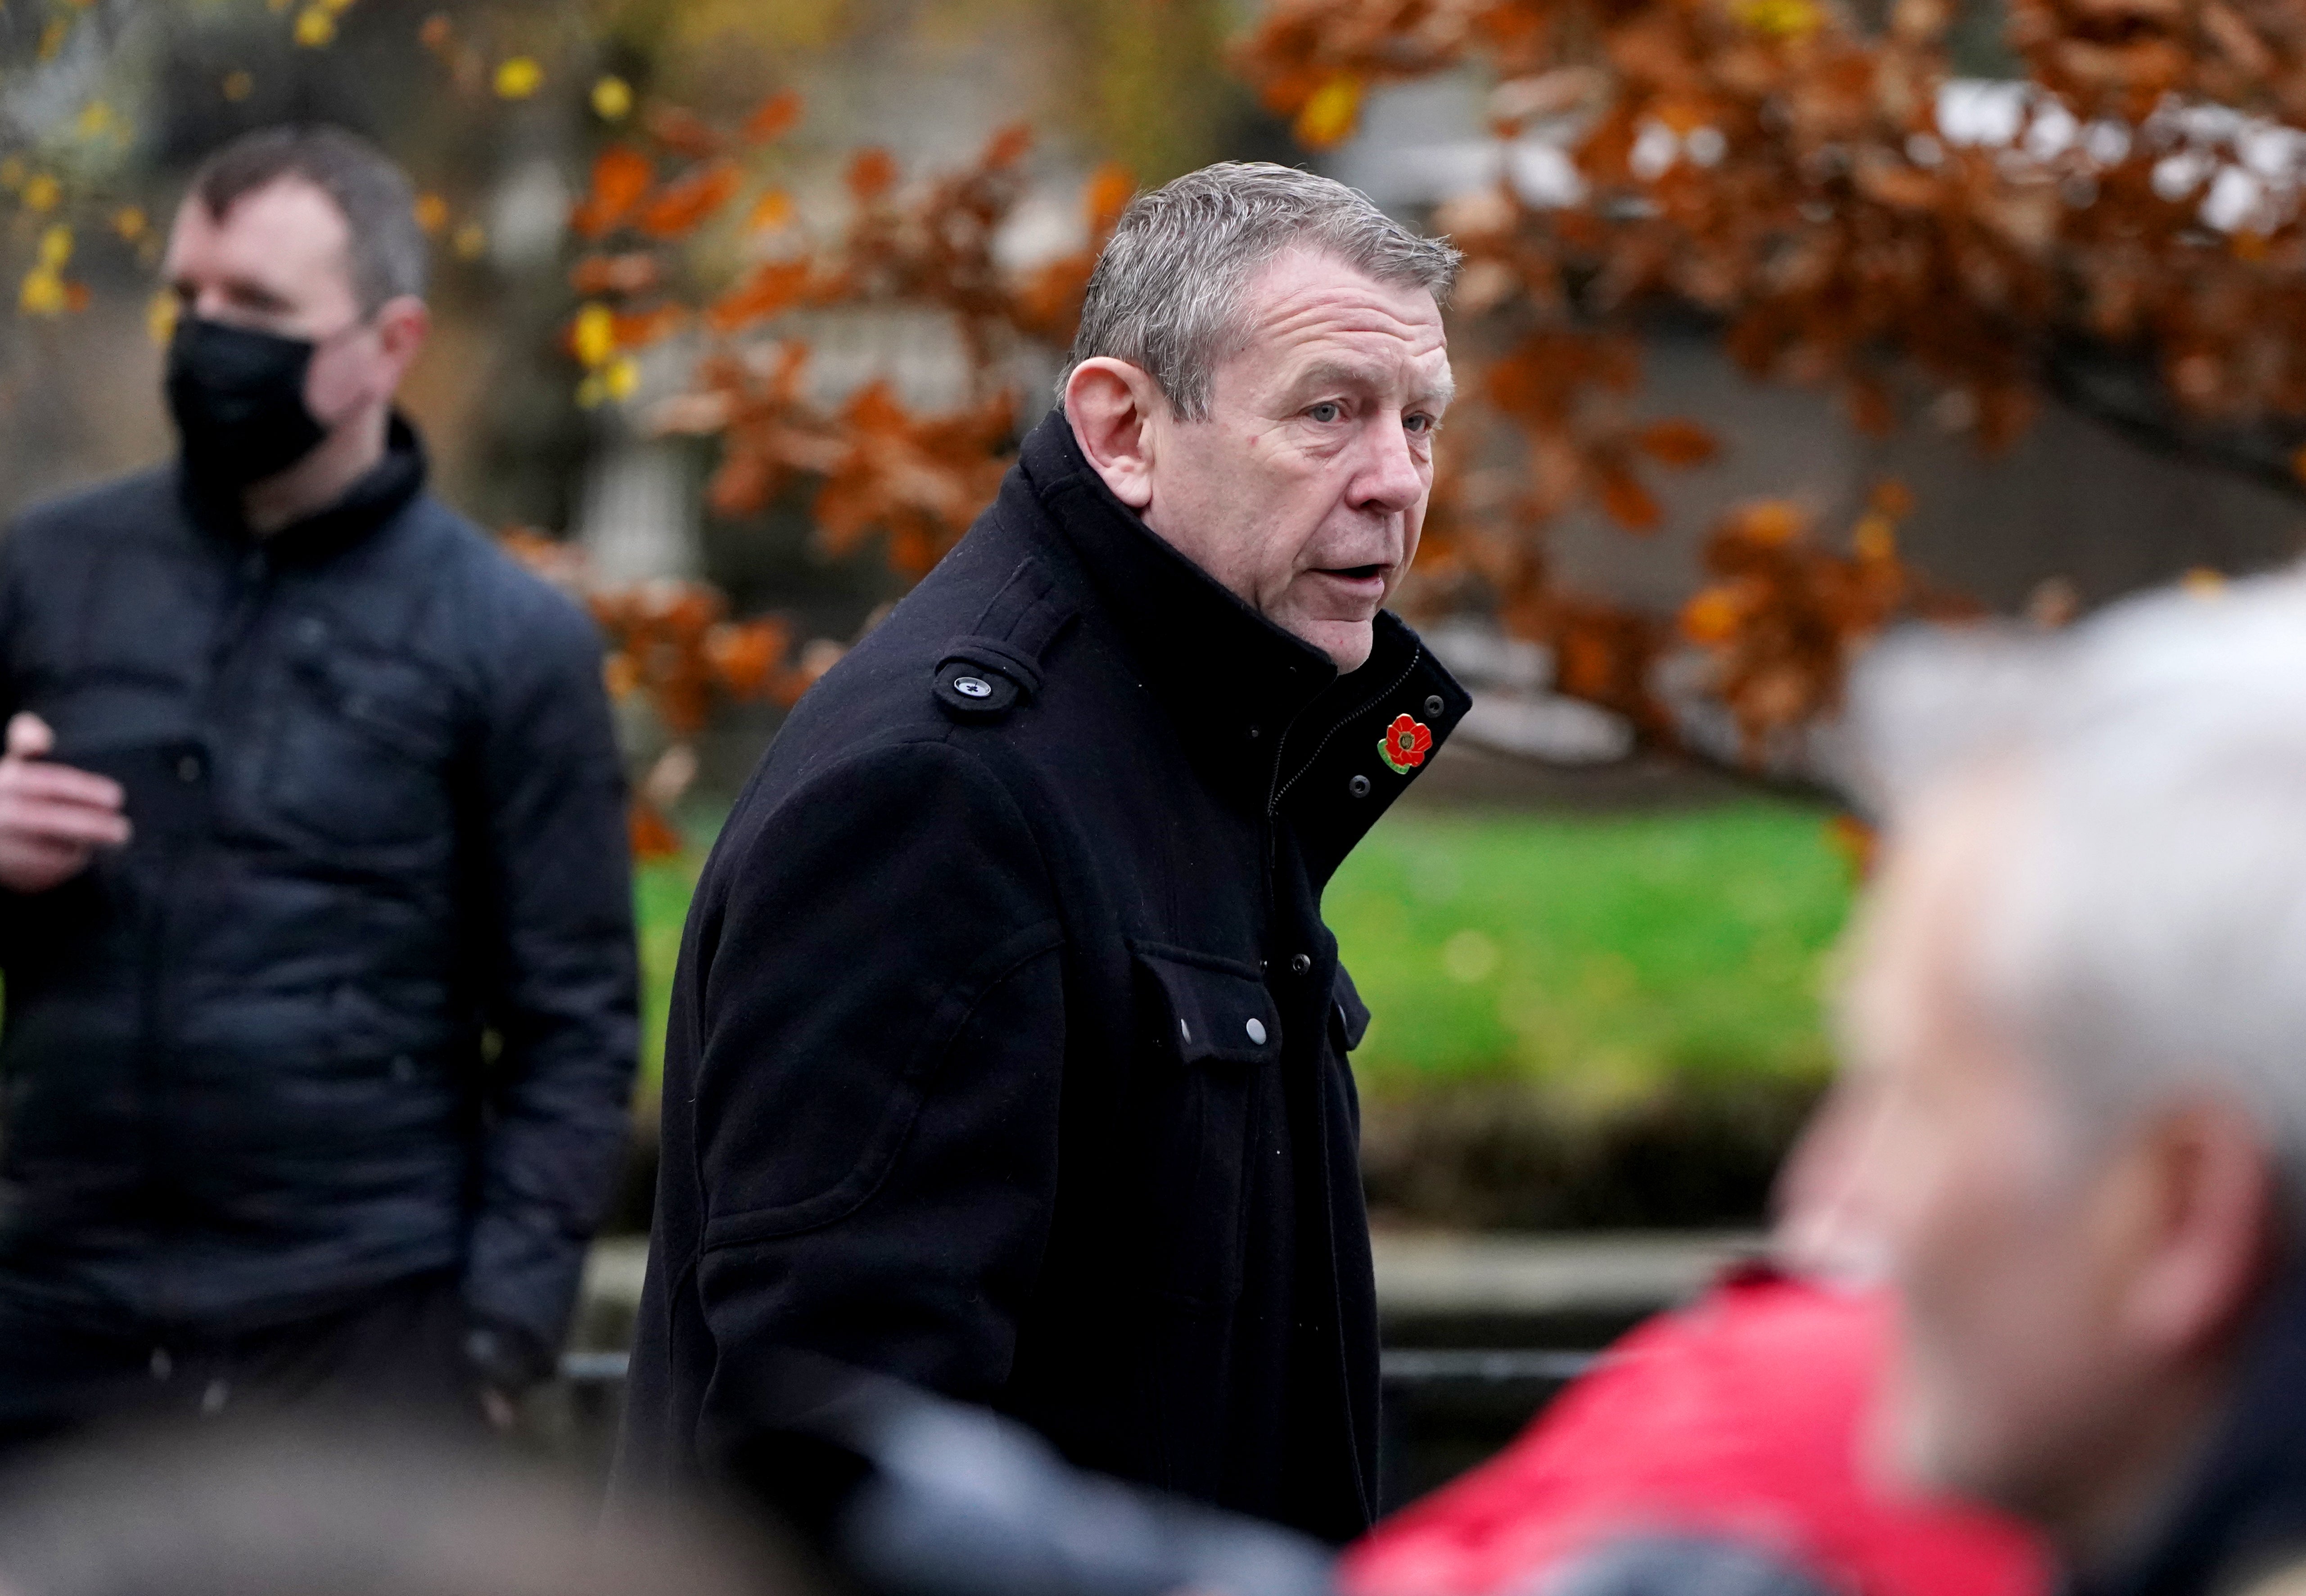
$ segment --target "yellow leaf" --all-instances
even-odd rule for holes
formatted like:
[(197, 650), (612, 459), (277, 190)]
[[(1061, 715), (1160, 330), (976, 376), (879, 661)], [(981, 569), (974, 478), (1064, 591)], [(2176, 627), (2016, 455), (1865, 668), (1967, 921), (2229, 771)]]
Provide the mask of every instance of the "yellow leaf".
[(2221, 596), (2226, 585), (2226, 578), (2221, 572), (2210, 568), (2199, 567), (2188, 569), (2180, 580), (2184, 592), (2199, 598), (2209, 598)]
[(333, 13), (322, 4), (312, 4), (298, 14), (294, 30), (294, 39), (298, 46), (310, 48), (324, 47), (333, 41), (337, 34), (337, 25)]
[(154, 345), (165, 346), (172, 339), (179, 314), (178, 301), (173, 293), (164, 290), (156, 294), (148, 303), (146, 313), (146, 329)]
[(1730, 586), (1713, 586), (1701, 592), (1686, 603), (1678, 622), (1687, 638), (1703, 646), (1718, 646), (1734, 637), (1744, 619), (1747, 608), (1740, 593)]
[(794, 213), (793, 202), (788, 193), (781, 190), (772, 190), (762, 194), (753, 206), (747, 218), (747, 229), (751, 231), (765, 231), (782, 227), (790, 222)]
[(350, 8), (355, 0), (317, 0), (320, 4), (332, 14), (340, 14)]
[(1311, 148), (1322, 149), (1337, 144), (1349, 135), (1356, 125), (1362, 90), (1362, 80), (1349, 73), (1336, 74), (1313, 92), (1298, 113), (1293, 130), (1298, 141)]
[(122, 208), (115, 213), (112, 223), (114, 231), (125, 242), (133, 243), (143, 235), (149, 225), (149, 218), (141, 208), (132, 205)]
[(468, 221), (457, 230), (451, 240), (451, 249), (458, 260), (470, 261), (477, 259), (486, 251), (488, 241), (485, 228), (478, 221)]
[(630, 113), (634, 101), (633, 90), (626, 81), (615, 75), (604, 75), (596, 81), (591, 95), (591, 103), (596, 114), (606, 121), (619, 121)]
[(606, 304), (594, 301), (583, 306), (579, 312), (571, 331), (571, 346), (579, 362), (589, 370), (602, 367), (616, 352), (615, 315)]
[(523, 55), (507, 59), (499, 65), (494, 75), (494, 90), (500, 98), (510, 100), (525, 98), (534, 95), (542, 84), (544, 73), (542, 67), (533, 57)]
[(24, 184), (22, 195), (25, 207), (36, 213), (45, 213), (54, 209), (61, 200), (61, 188), (56, 178), (46, 174), (38, 174), (30, 177)]
[(101, 137), (115, 126), (114, 113), (108, 103), (99, 100), (90, 102), (83, 107), (75, 122), (78, 136), (85, 140), (94, 140)]
[(252, 73), (243, 69), (236, 69), (227, 74), (222, 81), (221, 91), (226, 100), (236, 103), (247, 99), (253, 90), (254, 83)]
[(1871, 562), (1881, 563), (1895, 559), (1897, 551), (1897, 539), (1894, 526), (1887, 516), (1873, 511), (1861, 518), (1853, 533), (1853, 546), (1859, 559)]
[(428, 192), (418, 196), (413, 204), (413, 214), (422, 231), (430, 235), (436, 235), (445, 228), (449, 218), (449, 207), (445, 199), (438, 193)]
[(12, 156), (0, 162), (0, 187), (11, 192), (20, 190), (26, 181), (27, 170), (21, 158)]
[(33, 269), (22, 280), (19, 298), (20, 309), (26, 314), (51, 317), (61, 315), (67, 307), (68, 298), (64, 283), (53, 270), (43, 267)]
[(50, 21), (43, 30), (38, 47), (38, 58), (44, 62), (54, 60), (60, 53), (72, 30), (72, 21), (66, 18), (59, 17)]
[(1815, 31), (1823, 21), (1819, 7), (1811, 0), (1746, 0), (1734, 9), (1738, 21), (1753, 31), (1774, 38), (1802, 38)]
[(56, 225), (45, 229), (39, 241), (38, 254), (40, 269), (56, 272), (69, 261), (73, 249), (73, 237), (70, 226)]
[(590, 409), (610, 402), (620, 402), (631, 397), (637, 386), (637, 366), (629, 357), (619, 357), (589, 374), (578, 385), (576, 397), (579, 407)]

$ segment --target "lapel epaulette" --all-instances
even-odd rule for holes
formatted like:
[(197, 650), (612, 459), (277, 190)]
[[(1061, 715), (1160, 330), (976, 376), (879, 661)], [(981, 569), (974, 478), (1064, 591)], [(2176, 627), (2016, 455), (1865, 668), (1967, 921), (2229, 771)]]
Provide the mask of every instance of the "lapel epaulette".
[(969, 631), (947, 644), (933, 676), (933, 692), (943, 709), (958, 719), (972, 721), (995, 721), (1038, 693), (1042, 684), (1041, 658), (1077, 613), (1037, 559), (1022, 560)]

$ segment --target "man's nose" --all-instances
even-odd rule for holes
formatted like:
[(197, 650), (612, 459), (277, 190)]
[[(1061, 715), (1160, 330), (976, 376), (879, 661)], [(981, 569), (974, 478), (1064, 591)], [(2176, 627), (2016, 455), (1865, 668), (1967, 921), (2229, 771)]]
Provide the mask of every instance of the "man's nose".
[(1355, 508), (1388, 514), (1405, 513), (1415, 507), (1426, 492), (1426, 478), (1410, 447), (1408, 436), (1399, 416), (1379, 418), (1367, 431), (1364, 457), (1352, 489)]

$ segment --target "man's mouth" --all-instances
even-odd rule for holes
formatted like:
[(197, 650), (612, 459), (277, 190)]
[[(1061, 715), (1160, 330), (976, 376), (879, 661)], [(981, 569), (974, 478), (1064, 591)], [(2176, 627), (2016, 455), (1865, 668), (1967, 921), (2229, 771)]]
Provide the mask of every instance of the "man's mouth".
[(1389, 568), (1381, 562), (1343, 568), (1323, 568), (1323, 574), (1351, 582), (1382, 581)]

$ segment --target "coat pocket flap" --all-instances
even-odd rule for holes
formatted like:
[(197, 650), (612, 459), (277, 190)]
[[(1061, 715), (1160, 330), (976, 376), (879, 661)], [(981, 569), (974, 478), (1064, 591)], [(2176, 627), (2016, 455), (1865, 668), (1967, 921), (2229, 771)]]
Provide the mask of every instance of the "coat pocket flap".
[(1348, 972), (1341, 963), (1337, 968), (1333, 993), (1335, 1009), (1342, 1026), (1342, 1039), (1345, 1049), (1349, 1052), (1358, 1048), (1364, 1038), (1371, 1019), (1371, 1011), (1361, 998)]
[(1157, 1017), (1166, 1027), (1167, 1043), (1184, 1064), (1211, 1062), (1261, 1063), (1279, 1061), (1283, 1041), (1277, 1008), (1255, 966), (1179, 949), (1140, 944), (1135, 950), (1136, 965), (1157, 1001)]

